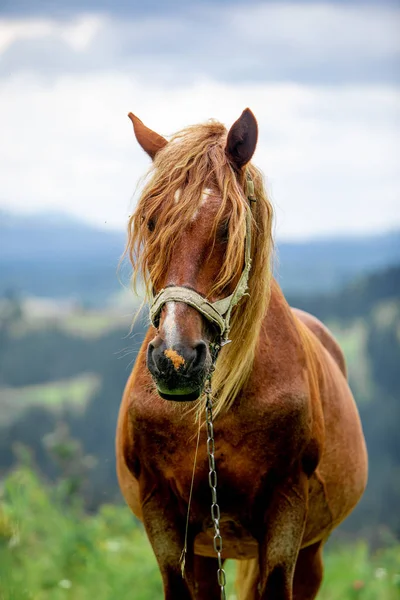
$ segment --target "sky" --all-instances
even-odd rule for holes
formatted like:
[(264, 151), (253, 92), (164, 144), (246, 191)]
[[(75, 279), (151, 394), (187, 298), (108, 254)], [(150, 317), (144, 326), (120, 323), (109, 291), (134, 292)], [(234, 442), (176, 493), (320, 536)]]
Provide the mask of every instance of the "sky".
[(253, 161), (263, 171), (276, 214), (275, 233), (282, 239), (304, 239), (313, 237), (377, 233), (400, 227), (400, 2), (391, 1), (336, 1), (332, 2), (215, 0), (211, 2), (180, 0), (115, 1), (97, 0), (0, 0), (0, 209), (23, 213), (57, 211), (107, 229), (124, 228), (135, 203), (137, 183), (149, 167), (149, 160), (136, 143), (127, 113), (133, 111), (151, 128), (166, 136), (190, 124), (215, 118), (230, 126), (247, 106), (251, 108), (259, 123), (259, 143)]

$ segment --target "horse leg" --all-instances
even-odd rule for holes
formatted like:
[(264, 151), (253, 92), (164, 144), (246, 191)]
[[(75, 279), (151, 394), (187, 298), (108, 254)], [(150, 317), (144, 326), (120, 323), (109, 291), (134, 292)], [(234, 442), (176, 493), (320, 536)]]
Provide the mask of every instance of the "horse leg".
[(194, 558), (195, 595), (196, 600), (219, 600), (221, 596), (220, 587), (217, 580), (218, 560), (213, 557), (206, 557), (195, 555)]
[(307, 509), (307, 477), (301, 472), (296, 481), (292, 481), (276, 491), (267, 512), (265, 526), (265, 534), (260, 544), (259, 559), (260, 565), (259, 600), (293, 600), (293, 579), (296, 564), (304, 531)]
[(318, 542), (300, 550), (297, 561), (295, 570), (293, 588), (293, 600), (315, 600), (322, 581), (323, 573), (322, 550), (322, 542)]
[(157, 495), (153, 492), (142, 505), (144, 525), (158, 563), (163, 583), (165, 600), (191, 600), (195, 599), (194, 588), (193, 563), (193, 543), (188, 544), (184, 578), (182, 575), (180, 559), (184, 545), (184, 531), (185, 523), (180, 523), (181, 519), (171, 501)]

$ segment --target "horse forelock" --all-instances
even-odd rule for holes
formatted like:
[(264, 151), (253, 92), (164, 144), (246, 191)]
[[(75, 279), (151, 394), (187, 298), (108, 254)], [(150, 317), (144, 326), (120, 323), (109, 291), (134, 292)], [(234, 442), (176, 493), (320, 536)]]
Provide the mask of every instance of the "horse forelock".
[[(243, 191), (244, 181), (235, 173), (225, 154), (227, 131), (221, 123), (213, 121), (204, 124), (192, 126), (177, 133), (165, 147), (157, 154), (136, 209), (129, 222), (126, 252), (132, 261), (134, 285), (139, 274), (145, 284), (147, 297), (150, 298), (153, 287), (157, 289), (170, 260), (173, 243), (189, 223), (194, 222), (205, 203), (205, 194), (213, 192), (220, 197), (220, 204), (210, 224), (210, 251), (223, 215), (229, 214), (229, 235), (223, 264), (211, 292), (218, 294), (242, 271), (245, 236), (245, 212), (247, 208), (247, 201)], [(272, 207), (265, 192), (261, 173), (251, 164), (247, 168), (254, 182), (257, 201), (253, 207), (252, 266), (249, 281), (250, 298), (244, 298), (234, 310), (231, 322), (231, 343), (221, 351), (213, 379), (213, 387), (216, 400), (216, 414), (222, 409), (230, 406), (250, 374), (261, 326), (268, 304), (270, 290), (272, 247)]]

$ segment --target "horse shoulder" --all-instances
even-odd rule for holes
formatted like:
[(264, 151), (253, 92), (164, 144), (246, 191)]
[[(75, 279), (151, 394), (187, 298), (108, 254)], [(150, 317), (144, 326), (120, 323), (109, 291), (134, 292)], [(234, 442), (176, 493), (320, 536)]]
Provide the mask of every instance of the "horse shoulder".
[[(146, 365), (146, 350), (151, 330), (145, 339), (125, 388), (120, 408), (117, 426), (116, 443), (117, 474), (120, 487), (126, 501), (136, 516), (142, 520), (143, 516), (143, 505), (153, 494), (156, 480), (160, 484), (179, 488), (190, 481), (192, 461), (188, 460), (188, 440), (195, 439), (197, 428), (193, 411), (186, 411), (181, 403), (164, 401), (158, 394)], [(166, 488), (164, 492), (169, 493), (170, 490)]]
[(135, 429), (132, 417), (134, 409), (135, 391), (135, 384), (143, 366), (144, 357), (139, 354), (134, 368), (126, 384), (119, 411), (116, 434), (116, 468), (118, 481), (124, 498), (134, 514), (142, 521), (142, 514), (139, 485), (140, 465), (139, 455), (137, 449)]
[(292, 427), (296, 428), (299, 437), (305, 443), (314, 440), (310, 445), (315, 447), (313, 455), (319, 454), (318, 448), (322, 447), (324, 440), (323, 414), (320, 390), (321, 368), (319, 356), (322, 349), (312, 334), (308, 335), (308, 329), (301, 325), (288, 304), (278, 284), (274, 281), (267, 315), (262, 329), (259, 349), (263, 365), (256, 370), (262, 374), (260, 391), (264, 396), (264, 404), (268, 419), (270, 411), (277, 407), (286, 423), (284, 431), (289, 431)]

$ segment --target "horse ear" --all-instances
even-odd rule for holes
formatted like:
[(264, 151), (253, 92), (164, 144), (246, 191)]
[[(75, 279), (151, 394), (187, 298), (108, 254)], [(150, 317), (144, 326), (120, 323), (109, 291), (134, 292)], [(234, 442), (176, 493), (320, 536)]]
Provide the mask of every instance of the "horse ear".
[(154, 159), (158, 151), (164, 147), (168, 143), (166, 139), (144, 125), (142, 121), (131, 112), (128, 115), (133, 124), (134, 131), (137, 141), (146, 153), (153, 159)]
[(225, 152), (229, 160), (236, 169), (240, 170), (250, 161), (254, 153), (256, 147), (258, 135), (258, 129), (257, 122), (251, 110), (247, 107), (242, 113), (238, 120), (233, 124), (228, 134)]

